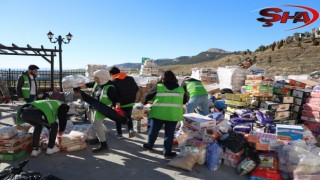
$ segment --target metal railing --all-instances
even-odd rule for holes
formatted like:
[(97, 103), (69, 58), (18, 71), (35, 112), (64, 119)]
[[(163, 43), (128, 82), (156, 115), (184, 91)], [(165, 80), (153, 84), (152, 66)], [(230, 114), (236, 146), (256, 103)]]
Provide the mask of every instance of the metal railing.
[[(17, 69), (0, 69), (0, 78), (8, 83), (7, 84), (7, 85), (9, 89), (15, 89), (17, 84), (18, 77), (20, 76), (22, 72), (26, 71), (27, 70)], [(49, 70), (39, 70), (37, 76), (37, 84), (39, 89), (43, 92), (50, 90), (51, 78), (50, 80), (51, 75), (51, 71)], [(70, 75), (80, 74), (81, 75), (85, 75), (85, 70), (80, 69), (78, 70), (64, 70), (63, 73), (62, 77), (64, 77)], [(55, 69), (54, 74), (54, 85), (55, 87), (59, 87), (59, 71)]]

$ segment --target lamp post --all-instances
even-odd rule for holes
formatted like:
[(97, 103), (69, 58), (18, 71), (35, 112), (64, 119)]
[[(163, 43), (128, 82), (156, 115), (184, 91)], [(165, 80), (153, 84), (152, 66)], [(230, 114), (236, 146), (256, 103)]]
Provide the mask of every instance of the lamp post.
[(60, 68), (59, 75), (60, 73), (59, 77), (59, 81), (60, 89), (61, 93), (63, 91), (62, 88), (62, 43), (67, 44), (69, 44), (72, 38), (72, 34), (69, 32), (70, 33), (66, 35), (67, 42), (64, 41), (65, 38), (62, 38), (60, 34), (57, 39), (56, 37), (54, 41), (52, 40), (54, 35), (50, 30), (49, 33), (47, 35), (51, 43), (57, 43), (58, 41), (59, 49), (59, 70)]

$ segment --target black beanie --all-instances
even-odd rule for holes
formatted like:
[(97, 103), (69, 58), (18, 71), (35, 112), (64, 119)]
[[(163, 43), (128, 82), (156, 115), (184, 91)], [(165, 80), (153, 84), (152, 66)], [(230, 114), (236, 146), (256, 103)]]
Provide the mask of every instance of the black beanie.
[(116, 66), (114, 66), (112, 67), (111, 68), (109, 71), (110, 74), (114, 75), (120, 73), (119, 67), (118, 69)]
[(39, 69), (39, 67), (33, 64), (31, 65), (29, 65), (28, 70), (32, 70)]

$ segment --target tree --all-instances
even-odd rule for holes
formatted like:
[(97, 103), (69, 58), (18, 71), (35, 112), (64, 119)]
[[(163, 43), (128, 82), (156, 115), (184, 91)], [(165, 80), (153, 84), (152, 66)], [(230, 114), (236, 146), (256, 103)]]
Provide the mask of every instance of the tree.
[(278, 41), (277, 48), (280, 49), (283, 45), (283, 41), (282, 39), (279, 43)]
[(272, 50), (273, 52), (276, 45), (276, 42), (273, 43), (271, 49), (272, 47)]

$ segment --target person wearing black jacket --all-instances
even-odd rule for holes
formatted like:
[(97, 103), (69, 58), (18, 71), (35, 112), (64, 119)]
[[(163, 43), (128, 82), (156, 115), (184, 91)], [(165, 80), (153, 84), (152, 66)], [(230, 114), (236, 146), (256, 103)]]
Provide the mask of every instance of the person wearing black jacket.
[[(111, 80), (109, 72), (105, 70), (98, 70), (93, 73), (94, 75), (94, 82), (87, 83), (79, 87), (78, 88), (78, 89), (85, 88), (93, 88), (92, 97), (98, 100), (104, 104), (108, 106), (110, 106), (115, 107), (120, 106), (120, 100), (117, 92)], [(99, 147), (92, 150), (95, 154), (102, 151), (108, 149), (108, 145), (107, 145), (105, 133), (103, 129), (103, 121), (106, 117), (105, 116), (94, 109), (90, 109), (89, 112), (89, 118), (90, 120), (93, 124), (93, 128), (98, 138), (98, 141), (94, 141), (90, 144), (95, 144), (100, 143)]]
[(35, 101), (36, 97), (38, 93), (38, 89), (36, 81), (37, 73), (39, 67), (35, 65), (29, 65), (28, 69), (29, 70), (24, 72), (18, 77), (17, 86), (16, 91), (17, 89), (17, 95), (20, 101), (26, 101), (27, 103)]
[[(133, 137), (135, 136), (135, 132), (133, 130), (133, 124), (131, 115), (132, 113), (133, 107), (135, 104), (136, 95), (139, 89), (139, 88), (135, 81), (131, 76), (127, 76), (124, 72), (120, 72), (118, 68), (114, 66), (109, 71), (110, 75), (111, 75), (113, 80), (112, 81), (119, 95), (120, 99), (120, 104), (121, 104), (120, 108), (125, 112), (125, 116), (128, 120), (127, 123), (129, 134), (129, 138)], [(116, 123), (116, 128), (117, 132), (116, 136), (119, 138), (122, 138), (122, 127), (121, 123)]]

